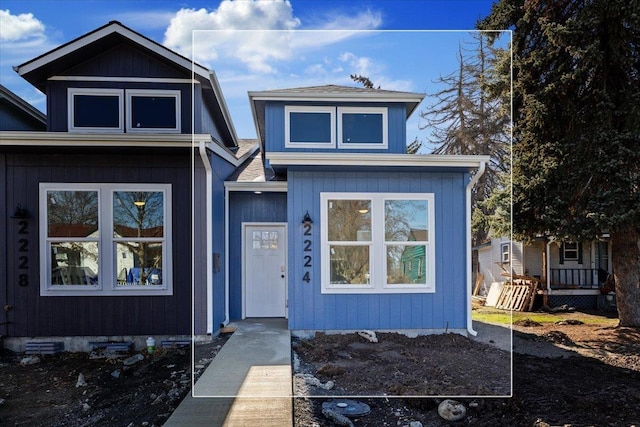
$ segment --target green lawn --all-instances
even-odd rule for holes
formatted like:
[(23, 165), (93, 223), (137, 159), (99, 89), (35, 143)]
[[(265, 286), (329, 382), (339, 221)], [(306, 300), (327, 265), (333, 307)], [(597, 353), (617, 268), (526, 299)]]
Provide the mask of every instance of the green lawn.
[(618, 323), (618, 319), (609, 317), (604, 313), (600, 314), (599, 313), (569, 312), (550, 313), (542, 312), (522, 312), (501, 310), (490, 307), (480, 307), (473, 310), (472, 315), (473, 320), (497, 324), (509, 324), (521, 320), (528, 319), (542, 324), (547, 323), (554, 323), (561, 320), (574, 319), (579, 320), (587, 324), (607, 326), (616, 326)]

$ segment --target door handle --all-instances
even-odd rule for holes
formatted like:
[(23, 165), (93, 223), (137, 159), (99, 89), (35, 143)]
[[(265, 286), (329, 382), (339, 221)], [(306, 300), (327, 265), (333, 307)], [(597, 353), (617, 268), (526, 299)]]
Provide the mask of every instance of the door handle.
[(281, 278), (285, 278), (285, 275), (283, 274), (282, 273)]

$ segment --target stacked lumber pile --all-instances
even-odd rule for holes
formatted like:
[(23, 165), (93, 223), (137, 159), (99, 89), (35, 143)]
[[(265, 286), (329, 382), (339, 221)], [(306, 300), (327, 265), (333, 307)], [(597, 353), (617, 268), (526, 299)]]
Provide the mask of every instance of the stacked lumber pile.
[(511, 280), (505, 283), (496, 305), (496, 308), (501, 309), (519, 311), (530, 311), (532, 310), (539, 283), (539, 279), (525, 276), (515, 275), (511, 275)]

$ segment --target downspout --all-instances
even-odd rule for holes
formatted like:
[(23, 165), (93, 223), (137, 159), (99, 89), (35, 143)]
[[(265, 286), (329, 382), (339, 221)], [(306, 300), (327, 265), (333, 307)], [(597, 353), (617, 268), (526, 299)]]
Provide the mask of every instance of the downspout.
[(213, 222), (212, 195), (213, 190), (212, 179), (212, 167), (207, 154), (204, 140), (199, 142), (199, 153), (205, 170), (206, 182), (206, 194), (205, 198), (206, 202), (206, 223), (205, 227), (206, 239), (206, 290), (207, 312), (207, 319), (206, 334), (213, 334), (213, 243), (213, 238), (212, 234)]
[(466, 187), (466, 261), (467, 299), (467, 332), (472, 336), (476, 336), (477, 332), (472, 328), (472, 243), (472, 230), (471, 223), (472, 219), (471, 204), (471, 194), (473, 188), (485, 171), (486, 165), (485, 161), (481, 159), (479, 167), (475, 175), (470, 180)]
[(225, 317), (223, 323), (223, 327), (228, 325), (230, 320), (230, 315), (229, 310), (230, 304), (229, 287), (229, 190), (225, 185), (225, 207), (224, 205), (225, 211), (224, 227), (225, 233), (225, 278)]

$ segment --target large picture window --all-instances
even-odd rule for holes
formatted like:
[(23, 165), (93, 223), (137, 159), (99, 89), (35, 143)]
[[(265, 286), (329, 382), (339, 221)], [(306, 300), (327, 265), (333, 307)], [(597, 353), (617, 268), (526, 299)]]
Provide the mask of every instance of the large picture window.
[(321, 193), (322, 247), (322, 293), (392, 293), (435, 292), (435, 266), (433, 233), (434, 225), (434, 194), (338, 193)]
[(170, 214), (171, 186), (164, 184), (44, 184), (40, 185), (41, 230), (47, 230), (41, 234), (41, 295), (172, 295), (170, 253), (171, 249)]

